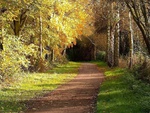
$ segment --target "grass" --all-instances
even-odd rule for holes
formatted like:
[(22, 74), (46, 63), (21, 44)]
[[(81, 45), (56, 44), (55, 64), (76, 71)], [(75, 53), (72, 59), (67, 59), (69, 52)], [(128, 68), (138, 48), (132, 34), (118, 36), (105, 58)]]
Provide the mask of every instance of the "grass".
[(45, 73), (34, 73), (21, 76), (23, 77), (18, 76), (18, 81), (15, 82), (8, 87), (2, 88), (0, 91), (0, 113), (17, 113), (25, 109), (25, 105), (23, 103), (24, 101), (29, 100), (32, 98), (40, 96), (46, 93), (55, 89), (60, 85), (74, 78), (77, 74), (80, 63), (70, 62), (67, 64), (63, 65), (59, 65), (55, 68), (53, 70), (49, 70)]
[[(134, 89), (130, 87), (135, 85), (134, 84), (135, 81), (130, 82), (130, 81), (128, 78), (132, 77), (126, 69), (118, 68), (108, 68), (104, 62), (96, 62), (97, 65), (100, 66), (100, 70), (104, 70), (105, 78), (106, 78), (104, 82), (102, 84), (100, 88), (100, 91), (98, 95), (97, 106), (97, 113), (149, 113), (148, 104), (149, 106), (150, 101), (144, 101), (142, 105), (142, 103), (143, 99), (147, 99), (150, 98), (149, 95), (150, 92), (148, 93), (149, 96), (144, 96), (146, 90), (142, 91), (144, 92), (142, 93), (137, 92), (137, 88), (136, 90), (132, 90)], [(143, 88), (144, 88), (147, 89), (149, 91), (146, 92), (150, 91), (150, 88), (149, 89), (144, 87), (137, 87), (141, 89)], [(144, 107), (146, 106), (147, 108), (145, 109)], [(139, 91), (142, 92), (141, 90)]]

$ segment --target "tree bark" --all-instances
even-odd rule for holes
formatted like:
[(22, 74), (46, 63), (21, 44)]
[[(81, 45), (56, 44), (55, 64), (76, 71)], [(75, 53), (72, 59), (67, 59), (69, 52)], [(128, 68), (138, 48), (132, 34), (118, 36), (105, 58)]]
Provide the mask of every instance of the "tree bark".
[[(115, 61), (114, 66), (119, 66), (119, 49), (120, 35), (120, 24), (118, 20), (117, 27), (117, 35), (115, 37)], [(120, 20), (120, 14), (119, 9), (119, 5), (118, 3), (117, 15), (117, 19)]]
[(113, 67), (115, 62), (114, 58), (115, 56), (114, 52), (115, 53), (114, 39), (115, 41), (115, 29), (116, 25), (114, 21), (114, 17), (115, 19), (114, 14), (114, 5), (115, 4), (111, 3), (111, 16), (113, 17), (110, 17), (110, 21), (111, 19), (110, 24), (111, 25), (110, 32), (110, 53), (111, 57), (110, 55), (111, 63), (111, 67)]
[[(111, 59), (110, 46), (110, 40), (111, 42), (110, 38), (111, 40), (111, 34), (110, 36), (111, 32), (111, 19), (110, 21), (111, 17), (110, 19), (111, 15), (110, 12), (111, 14), (111, 9), (108, 9), (108, 17), (107, 30), (107, 62), (108, 66), (112, 67), (111, 66)], [(109, 6), (107, 7), (110, 7), (111, 6), (109, 2)]]
[(114, 44), (115, 34), (115, 30), (113, 29), (111, 29), (111, 41), (110, 39), (111, 47), (110, 45), (111, 49), (110, 47), (111, 57), (111, 67), (113, 67), (115, 62), (114, 59), (115, 54), (114, 53), (115, 49), (113, 48), (115, 47)]
[(131, 13), (129, 11), (129, 18), (130, 32), (130, 53), (129, 58), (130, 56), (129, 63), (129, 68), (132, 68), (133, 64), (133, 34), (132, 21)]
[(21, 32), (20, 27), (20, 21), (18, 20), (19, 21), (15, 20), (13, 22), (14, 29), (13, 27), (14, 35), (19, 37), (20, 35), (20, 30)]
[(52, 60), (50, 61), (54, 62), (55, 60), (55, 56), (54, 49), (53, 49), (51, 54), (51, 58)]

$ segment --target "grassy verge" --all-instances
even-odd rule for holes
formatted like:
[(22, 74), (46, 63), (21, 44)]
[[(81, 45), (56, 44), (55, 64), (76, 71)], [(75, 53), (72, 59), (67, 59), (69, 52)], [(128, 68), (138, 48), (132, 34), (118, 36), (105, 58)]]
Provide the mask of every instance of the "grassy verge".
[(102, 83), (98, 97), (97, 106), (97, 113), (149, 113), (150, 97), (150, 90), (149, 85), (144, 84), (146, 83), (141, 83), (138, 81), (134, 79), (134, 78), (126, 69), (116, 68), (111, 69), (107, 67), (105, 63), (100, 62), (96, 62), (97, 65), (100, 66), (100, 70), (104, 70), (105, 76), (106, 78), (104, 82)]
[(38, 96), (40, 96), (46, 93), (55, 89), (60, 85), (72, 79), (77, 75), (79, 66), (80, 66), (80, 63), (70, 62), (67, 64), (58, 66), (52, 70), (50, 70), (46, 73), (38, 73), (28, 74), (21, 77), (19, 75), (18, 80), (20, 80), (12, 84), (11, 85), (11, 86), (3, 88), (0, 91), (0, 113), (17, 113), (25, 108), (24, 104), (22, 102)]

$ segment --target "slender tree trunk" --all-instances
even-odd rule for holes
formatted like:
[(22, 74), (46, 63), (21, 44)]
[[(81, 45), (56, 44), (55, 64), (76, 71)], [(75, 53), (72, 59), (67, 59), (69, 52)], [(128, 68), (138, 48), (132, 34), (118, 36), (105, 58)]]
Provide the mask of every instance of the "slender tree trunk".
[(0, 44), (0, 51), (4, 50), (3, 49), (3, 42), (4, 34), (3, 21), (3, 17), (1, 15), (1, 31)]
[[(111, 49), (110, 45), (111, 41), (111, 9), (108, 9), (108, 21), (107, 25), (108, 23), (107, 28), (108, 26), (107, 31), (107, 62), (108, 66), (112, 67), (111, 66), (111, 52), (110, 47)], [(110, 7), (111, 6), (109, 2), (109, 6), (107, 7)]]
[(66, 56), (66, 49), (64, 49), (62, 53), (63, 56)]
[(68, 47), (64, 46), (64, 50), (62, 51), (62, 55), (65, 56), (66, 56), (66, 48)]
[[(120, 35), (120, 25), (118, 20), (117, 27), (117, 36), (115, 38), (115, 64), (113, 65), (118, 66), (119, 64), (119, 49)], [(119, 9), (118, 7), (117, 15), (117, 19), (121, 20), (120, 19), (120, 14)]]
[(55, 56), (54, 49), (53, 49), (51, 54), (52, 62), (56, 61), (55, 60)]
[(94, 56), (94, 60), (96, 60), (96, 45), (92, 45), (94, 46), (94, 54), (93, 52)]
[(115, 34), (115, 27), (113, 26), (116, 26), (112, 24), (114, 24), (114, 20), (113, 21), (114, 18), (114, 10), (113, 12), (114, 8), (114, 4), (112, 2), (111, 4), (111, 14), (113, 18), (113, 19), (111, 18), (110, 17), (111, 21), (111, 24), (110, 22), (111, 27), (110, 32), (110, 39), (111, 37), (110, 42), (110, 50), (111, 58), (110, 56), (111, 60), (111, 67), (113, 67), (115, 62), (114, 60), (115, 54), (114, 55), (115, 48), (114, 44)]
[(13, 31), (14, 29), (14, 35), (19, 37), (20, 35), (20, 21), (18, 20), (14, 20), (13, 23), (14, 27)]
[(108, 11), (108, 29), (106, 30), (108, 30), (107, 45), (107, 62), (110, 67), (113, 67), (114, 65), (114, 35), (115, 29), (113, 27), (113, 18), (112, 20), (113, 17), (111, 16), (114, 16), (113, 11), (113, 3), (109, 3), (110, 10), (109, 8)]
[(39, 20), (40, 32), (39, 44), (40, 54), (40, 58), (42, 58), (43, 49), (42, 40), (43, 36), (42, 38), (42, 18), (40, 14)]
[(130, 27), (130, 53), (129, 58), (130, 56), (129, 63), (129, 68), (132, 68), (133, 64), (133, 34), (132, 21), (131, 13), (129, 11), (129, 21), (130, 25), (129, 23)]
[(115, 38), (114, 31), (115, 33), (114, 29), (111, 29), (111, 49), (110, 47), (111, 51), (111, 67), (113, 67), (115, 62), (114, 61), (114, 55), (115, 57), (114, 50), (115, 52), (114, 48), (115, 46), (114, 45), (114, 40)]
[(91, 60), (96, 60), (96, 45), (94, 41), (95, 40), (93, 40), (88, 37), (86, 38), (91, 42), (93, 49), (93, 51), (91, 53)]

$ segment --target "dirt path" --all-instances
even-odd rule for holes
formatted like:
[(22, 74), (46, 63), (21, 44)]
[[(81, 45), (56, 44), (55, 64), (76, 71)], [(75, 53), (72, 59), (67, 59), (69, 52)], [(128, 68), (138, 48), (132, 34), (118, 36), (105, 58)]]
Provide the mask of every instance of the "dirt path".
[(79, 73), (77, 77), (71, 81), (61, 86), (54, 91), (51, 92), (40, 98), (31, 100), (28, 104), (28, 106), (30, 106), (26, 112), (27, 113), (94, 113), (96, 104), (96, 100), (99, 89), (99, 87), (104, 78), (102, 73), (100, 73), (96, 66), (96, 65), (89, 63), (83, 63), (79, 70)]

